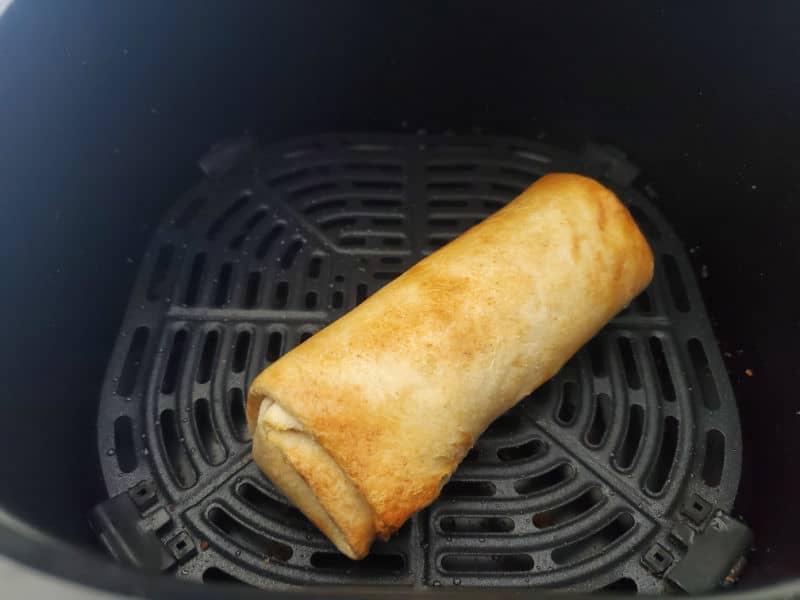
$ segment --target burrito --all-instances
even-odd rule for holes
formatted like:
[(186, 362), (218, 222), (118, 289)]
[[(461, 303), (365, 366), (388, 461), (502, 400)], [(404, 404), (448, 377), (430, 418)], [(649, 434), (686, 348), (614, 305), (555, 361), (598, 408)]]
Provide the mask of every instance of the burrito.
[(550, 174), (539, 179), (512, 202), (408, 270), (357, 307), (266, 368), (253, 382), (248, 392), (247, 417), (253, 436), (253, 458), (268, 478), (350, 559), (366, 557), (375, 538), (386, 539), (412, 515), (432, 502), (487, 425), (549, 379), (616, 314), (650, 283), (653, 271), (653, 253), (628, 211), (611, 191), (592, 179), (572, 174)]

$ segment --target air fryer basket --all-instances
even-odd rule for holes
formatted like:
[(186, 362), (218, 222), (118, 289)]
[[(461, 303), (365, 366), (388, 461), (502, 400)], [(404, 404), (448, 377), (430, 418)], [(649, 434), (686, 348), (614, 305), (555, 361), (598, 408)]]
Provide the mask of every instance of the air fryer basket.
[[(308, 582), (337, 582), (319, 594), (363, 594), (350, 584), (381, 584), (379, 593), (393, 595), (526, 593), (523, 571), (480, 571), (502, 562), (516, 569), (534, 562), (529, 582), (581, 591), (596, 587), (660, 589), (659, 564), (698, 564), (683, 559), (688, 505), (676, 499), (693, 490), (726, 513), (696, 529), (693, 547), (731, 562), (719, 549), (736, 546), (715, 534), (733, 528), (738, 543), (748, 545), (739, 519), (754, 532), (737, 590), (761, 597), (797, 595), (800, 566), (800, 489), (795, 467), (800, 445), (796, 390), (798, 322), (800, 114), (795, 105), (800, 89), (800, 12), (791, 3), (706, 5), (522, 3), (293, 2), (225, 3), (34, 3), (17, 0), (0, 17), (0, 246), (3, 251), (3, 400), (0, 405), (0, 566), (21, 562), (45, 572), (117, 593), (167, 597), (215, 595), (215, 587), (185, 581), (234, 577), (269, 590), (227, 585), (223, 594), (277, 597), (296, 575), (280, 578), (281, 560), (257, 563), (245, 546), (237, 558), (234, 538), (254, 540), (239, 524), (292, 550), (287, 563), (308, 566)], [(493, 495), (444, 497), (380, 550), (368, 567), (343, 566), (313, 529), (287, 544), (280, 534), (297, 534), (292, 515), (283, 518), (281, 499), (246, 461), (247, 441), (239, 441), (225, 392), (242, 386), (265, 361), (271, 334), (280, 332), (283, 352), (306, 332), (300, 326), (320, 326), (389, 278), (487, 209), (469, 189), (428, 189), (428, 183), (513, 186), (491, 192), (502, 202), (543, 171), (559, 168), (589, 173), (612, 185), (634, 209), (661, 257), (657, 287), (615, 321), (602, 339), (608, 378), (596, 377), (586, 348), (551, 387), (492, 428), (459, 473), (454, 492)], [(670, 415), (678, 421), (677, 457), (696, 478), (666, 476), (663, 496), (648, 496), (651, 459), (636, 462), (630, 480), (612, 466), (597, 468), (630, 419), (610, 414), (607, 444), (591, 447), (602, 426), (591, 427), (605, 402), (587, 391), (605, 383), (612, 410), (640, 397), (644, 415), (662, 414), (642, 451), (659, 457)], [(631, 536), (650, 524), (659, 548), (611, 543), (570, 578), (558, 581), (543, 555), (564, 545), (553, 535), (550, 549), (527, 544), (537, 535), (594, 518), (613, 508), (632, 513)], [(380, 193), (420, 199), (422, 209), (399, 223), (367, 224), (353, 203), (305, 215), (315, 197), (289, 197), (306, 177), (401, 183)], [(176, 369), (175, 394), (160, 392), (176, 338), (185, 329), (183, 362), (202, 358), (207, 333), (216, 328), (220, 360), (247, 331), (252, 345), (242, 375), (211, 361), (209, 384), (198, 382), (192, 366)], [(519, 495), (518, 514), (493, 505), (515, 503), (515, 483), (543, 474), (556, 456), (569, 464), (560, 474), (575, 477), (540, 494)], [(378, 154), (347, 147), (348, 131), (390, 133), (394, 165), (384, 173)], [(714, 429), (726, 440), (718, 488), (703, 483), (707, 435)], [(169, 225), (194, 196), (181, 195), (203, 177), (211, 200), (181, 229)], [(713, 377), (721, 409), (685, 412), (679, 394), (701, 390)], [(129, 557), (151, 557), (139, 568), (118, 567), (104, 547), (135, 539)], [(181, 307), (197, 253), (207, 257), (194, 306)], [(613, 336), (629, 336), (641, 388), (629, 390), (622, 347)], [(382, 263), (384, 236), (366, 235), (368, 228), (406, 242), (400, 263)], [(477, 165), (477, 170), (450, 174), (427, 169), (434, 155)], [(208, 231), (256, 176), (263, 184), (207, 238)], [(322, 145), (314, 153), (287, 157), (280, 140), (314, 139)], [(260, 260), (250, 253), (278, 219), (287, 227)], [(115, 420), (130, 416), (129, 462), (119, 469), (126, 444), (114, 441)], [(559, 394), (571, 381), (581, 393), (572, 422)], [(162, 410), (173, 409), (175, 441), (163, 446)], [(305, 276), (315, 250), (328, 256), (314, 284)], [(244, 309), (252, 272), (258, 272), (258, 309)], [(649, 404), (664, 388), (666, 363), (677, 400)], [(127, 353), (141, 326), (148, 330), (140, 361)], [(337, 165), (330, 171), (300, 171), (324, 155)], [(455, 138), (491, 148), (433, 149)], [(450, 194), (465, 206), (431, 207), (435, 195)], [(552, 507), (592, 508), (574, 522)], [(196, 485), (180, 488), (173, 463), (184, 467)], [(665, 275), (676, 270), (684, 287), (686, 306)], [(684, 343), (688, 335), (699, 340), (708, 365)], [(405, 214), (403, 206), (369, 208), (393, 217)], [(292, 235), (299, 231), (303, 246), (291, 260)], [(153, 409), (145, 431), (138, 429), (143, 408)], [(664, 363), (649, 338), (660, 331)], [(708, 586), (694, 571), (684, 587)], [(741, 452), (738, 447), (733, 397), (740, 417)], [(242, 481), (224, 478), (239, 463)], [(512, 540), (498, 552), (483, 551), (501, 540)], [(532, 156), (519, 155), (507, 144), (525, 146)], [(300, 180), (268, 181), (295, 171)]]
[[(248, 139), (221, 145), (201, 162), (210, 175), (166, 214), (144, 259), (101, 396), (97, 441), (109, 499), (97, 507), (91, 518), (103, 542), (120, 561), (204, 581), (241, 581), (268, 588), (305, 584), (528, 586), (591, 590), (606, 587), (654, 592), (675, 587), (697, 592), (713, 590), (737, 565), (752, 541), (748, 530), (728, 516), (740, 478), (741, 444), (736, 405), (684, 250), (651, 202), (629, 185), (638, 170), (617, 151), (590, 144), (580, 156), (524, 140), (486, 137), (341, 135), (300, 139), (253, 152)], [(547, 384), (491, 426), (433, 504), (362, 561), (347, 560), (274, 489), (252, 460), (244, 412), (245, 391), (259, 371), (419, 260), (505, 204), (547, 172), (581, 172), (598, 177), (617, 190), (648, 237), (656, 257), (655, 282)]]

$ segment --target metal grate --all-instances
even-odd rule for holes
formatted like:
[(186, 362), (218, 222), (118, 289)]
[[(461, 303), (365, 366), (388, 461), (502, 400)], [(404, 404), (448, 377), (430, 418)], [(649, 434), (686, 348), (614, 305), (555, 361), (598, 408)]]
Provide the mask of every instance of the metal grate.
[[(177, 576), (204, 581), (239, 581), (268, 588), (297, 584), (358, 584), (512, 586), (661, 591), (666, 583), (642, 557), (656, 544), (680, 554), (669, 535), (691, 498), (721, 510), (731, 509), (740, 473), (741, 439), (734, 400), (689, 264), (676, 236), (650, 202), (630, 186), (631, 170), (619, 169), (619, 156), (597, 150), (576, 156), (540, 144), (507, 139), (418, 136), (327, 136), (272, 146), (246, 159), (232, 172), (205, 180), (177, 203), (164, 220), (142, 262), (140, 275), (107, 372), (98, 419), (100, 458), (109, 496), (121, 495), (141, 482), (151, 482), (158, 501), (147, 511), (168, 511), (155, 533), (177, 560)], [(582, 172), (605, 181), (628, 205), (657, 254), (655, 282), (549, 382), (496, 422), (482, 436), (436, 502), (360, 563), (346, 559), (277, 492), (252, 463), (244, 413), (245, 389), (259, 371), (419, 260), (508, 202), (539, 176), (552, 171)]]

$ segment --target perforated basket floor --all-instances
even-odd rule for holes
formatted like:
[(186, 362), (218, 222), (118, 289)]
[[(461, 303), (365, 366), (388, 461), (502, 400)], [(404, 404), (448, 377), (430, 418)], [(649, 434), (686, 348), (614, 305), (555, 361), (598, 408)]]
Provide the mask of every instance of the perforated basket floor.
[[(628, 185), (636, 171), (617, 155), (597, 149), (578, 156), (539, 144), (509, 139), (416, 136), (331, 136), (292, 141), (253, 153), (227, 174), (204, 180), (176, 204), (158, 229), (141, 269), (107, 373), (98, 418), (99, 453), (109, 496), (122, 494), (143, 481), (151, 498), (143, 520), (175, 558), (178, 577), (208, 581), (236, 580), (267, 588), (299, 584), (391, 584), (403, 586), (540, 586), (574, 589), (664, 590), (666, 582), (642, 558), (657, 543), (677, 560), (683, 551), (667, 533), (693, 510), (731, 509), (740, 474), (741, 439), (734, 398), (688, 262), (678, 239), (649, 201)], [(541, 175), (554, 171), (585, 172), (612, 187), (630, 208), (657, 255), (655, 282), (548, 383), (499, 420), (483, 435), (433, 506), (414, 517), (390, 542), (377, 544), (368, 559), (355, 563), (342, 556), (267, 481), (252, 462), (244, 414), (245, 389), (262, 368), (341, 315), (404, 270), (508, 202)]]

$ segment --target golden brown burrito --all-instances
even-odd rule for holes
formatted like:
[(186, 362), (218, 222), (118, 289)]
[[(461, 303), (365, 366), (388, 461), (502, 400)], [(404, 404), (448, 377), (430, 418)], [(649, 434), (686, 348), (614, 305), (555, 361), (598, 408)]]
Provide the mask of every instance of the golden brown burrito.
[(249, 388), (247, 419), (254, 436), (253, 457), (262, 470), (349, 558), (364, 558), (376, 535), (385, 540), (412, 514), (432, 502), (480, 434), (496, 418), (552, 376), (583, 345), (652, 280), (652, 252), (629, 213), (611, 191), (591, 179), (567, 173), (544, 176), (505, 207), (407, 271), (357, 307), (264, 370)]

